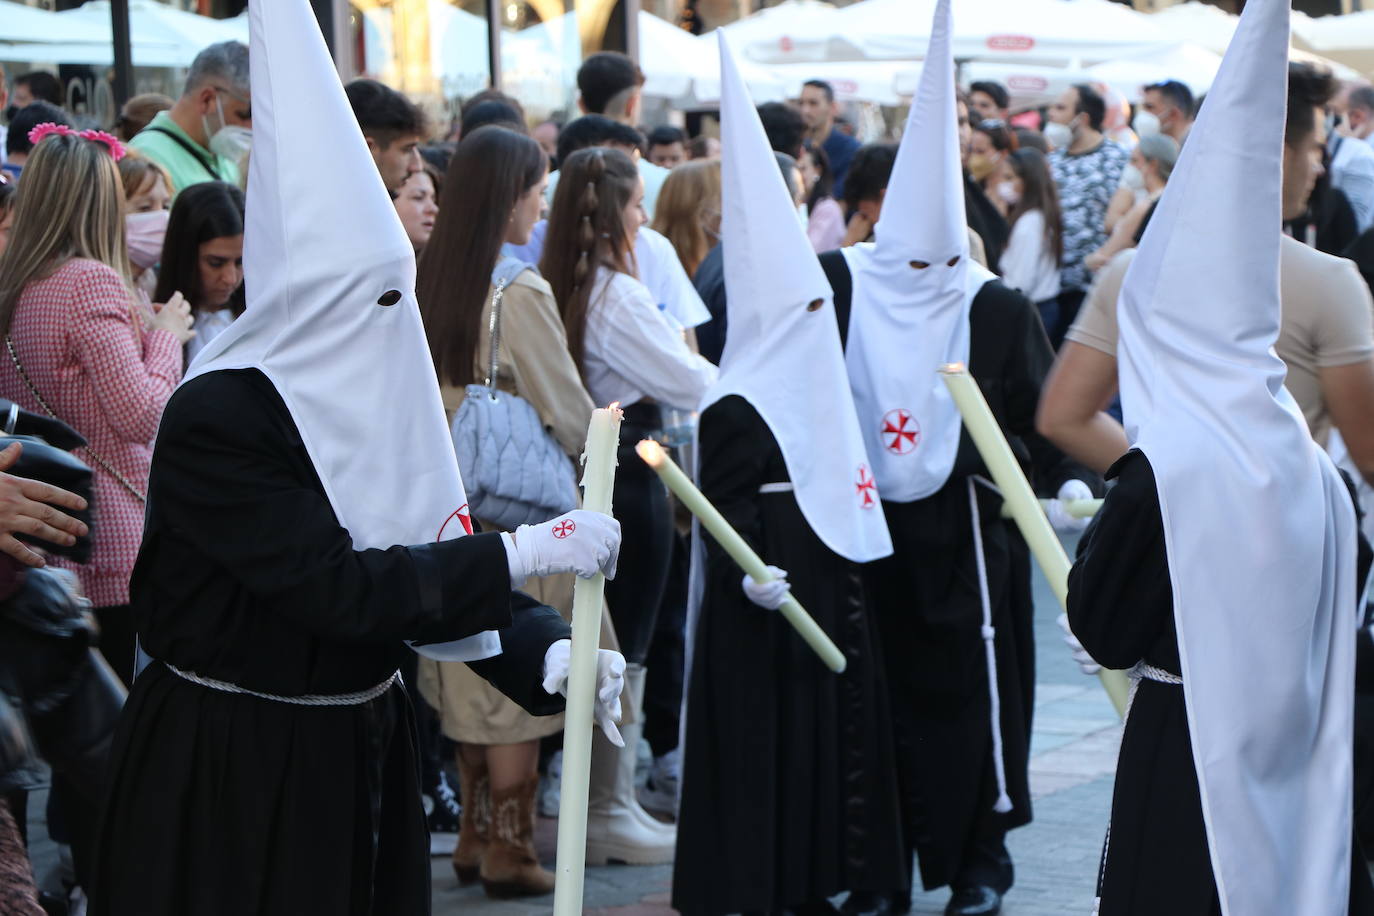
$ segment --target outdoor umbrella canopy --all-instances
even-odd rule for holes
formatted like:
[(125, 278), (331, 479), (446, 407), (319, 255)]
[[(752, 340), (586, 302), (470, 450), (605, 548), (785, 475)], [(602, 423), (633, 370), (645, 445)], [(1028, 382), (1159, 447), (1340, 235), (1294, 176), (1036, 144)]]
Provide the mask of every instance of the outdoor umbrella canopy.
[[(1367, 75), (1374, 74), (1374, 9), (1345, 15), (1310, 18), (1294, 16), (1293, 22), (1295, 42), (1299, 38), (1316, 53)], [(1302, 59), (1301, 55), (1294, 55), (1294, 59)]]
[(6, 0), (0, 0), (0, 43), (91, 43), (110, 42), (108, 8), (106, 12), (106, 23), (103, 29), (46, 11)]
[[(1177, 42), (1147, 16), (1104, 0), (960, 0), (952, 47), (957, 60), (1026, 61), (1061, 64), (1092, 64), (1126, 55), (1144, 53)], [(935, 0), (865, 0), (830, 15), (807, 33), (773, 40), (760, 39), (747, 44), (747, 54), (756, 61), (772, 63), (829, 60), (914, 60), (922, 56), (929, 41), (929, 23)]]

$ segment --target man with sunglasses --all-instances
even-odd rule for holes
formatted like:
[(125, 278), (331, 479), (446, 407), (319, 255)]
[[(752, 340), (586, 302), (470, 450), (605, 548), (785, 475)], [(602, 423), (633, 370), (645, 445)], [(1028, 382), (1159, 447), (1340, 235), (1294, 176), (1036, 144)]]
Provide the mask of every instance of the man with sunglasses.
[(238, 41), (228, 41), (211, 45), (200, 52), (192, 63), (183, 93), (170, 110), (159, 112), (144, 130), (132, 140), (131, 146), (166, 169), (171, 178), (173, 196), (191, 185), (208, 181), (222, 181), (241, 185), (240, 171), (251, 144), (252, 120), (248, 47)]

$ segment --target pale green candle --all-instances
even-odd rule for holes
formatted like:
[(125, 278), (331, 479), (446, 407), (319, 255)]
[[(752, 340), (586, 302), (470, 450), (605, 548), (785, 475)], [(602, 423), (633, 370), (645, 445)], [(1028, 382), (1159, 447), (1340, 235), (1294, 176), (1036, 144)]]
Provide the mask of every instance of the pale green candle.
[[(604, 576), (598, 573), (590, 578), (576, 580), (572, 617), (571, 654), (565, 721), (557, 848), (554, 912), (557, 916), (577, 916), (582, 913), (591, 750), (596, 695), (597, 663), (604, 598)], [(612, 497), (622, 412), (616, 405), (593, 412), (583, 457), (583, 508), (609, 515), (612, 511)]]
[[(736, 563), (757, 583), (769, 582), (774, 578), (763, 561), (654, 440), (644, 440), (637, 445), (636, 450), (640, 457), (655, 470), (666, 485)], [(839, 649), (802, 606), (789, 594), (779, 609), (783, 616), (829, 669), (837, 673), (845, 671), (846, 661)]]
[[(950, 364), (939, 370), (966, 427), (1005, 503), (1004, 511), (1014, 520), (1041, 568), (1061, 606), (1066, 608), (1067, 585), (1070, 563), (1059, 539), (1045, 514), (975, 380), (962, 364)], [(1100, 668), (1099, 676), (1118, 713), (1124, 716), (1129, 692), (1129, 682), (1124, 672)]]

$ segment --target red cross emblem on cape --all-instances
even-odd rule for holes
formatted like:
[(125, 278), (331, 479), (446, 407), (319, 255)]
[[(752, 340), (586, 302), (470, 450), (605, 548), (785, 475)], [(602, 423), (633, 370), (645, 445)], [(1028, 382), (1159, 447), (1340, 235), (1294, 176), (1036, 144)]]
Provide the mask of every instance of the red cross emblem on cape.
[(919, 442), (921, 434), (920, 426), (910, 411), (903, 409), (894, 409), (884, 415), (880, 436), (885, 449), (896, 454), (903, 455), (914, 451)]
[(856, 480), (856, 486), (861, 508), (866, 509), (872, 509), (877, 503), (877, 490), (875, 481), (867, 465), (861, 464), (858, 469), (858, 474)]
[(450, 522), (457, 518), (460, 522), (465, 534), (469, 535), (473, 533), (473, 528), (470, 516), (469, 505), (465, 503), (445, 520), (438, 533), (435, 541), (442, 541), (444, 538), (444, 533)]

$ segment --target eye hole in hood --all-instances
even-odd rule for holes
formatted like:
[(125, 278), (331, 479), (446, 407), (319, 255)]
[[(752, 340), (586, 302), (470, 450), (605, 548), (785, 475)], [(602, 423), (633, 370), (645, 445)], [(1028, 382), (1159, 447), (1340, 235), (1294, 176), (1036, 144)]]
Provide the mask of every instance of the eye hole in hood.
[(379, 306), (388, 307), (393, 306), (399, 302), (402, 298), (402, 293), (398, 290), (393, 289), (386, 292), (376, 301)]

